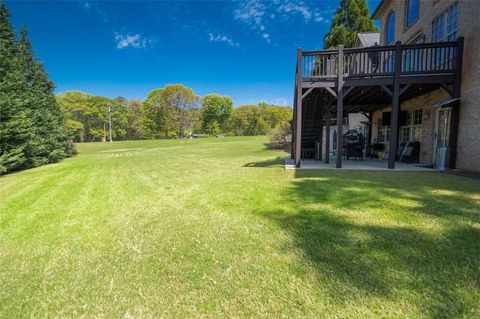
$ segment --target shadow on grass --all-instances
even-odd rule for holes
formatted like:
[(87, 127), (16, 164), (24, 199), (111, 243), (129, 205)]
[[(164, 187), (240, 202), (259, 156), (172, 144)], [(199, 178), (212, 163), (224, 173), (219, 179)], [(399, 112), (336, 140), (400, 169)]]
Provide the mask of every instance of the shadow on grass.
[(276, 157), (276, 158), (263, 161), (253, 162), (248, 163), (242, 166), (247, 167), (279, 167), (284, 166), (284, 158), (282, 157)]
[(305, 260), (317, 270), (320, 286), (326, 287), (334, 300), (346, 304), (360, 300), (365, 297), (374, 297), (390, 301), (394, 300), (407, 309), (416, 309), (420, 316), (439, 317), (465, 317), (479, 311), (480, 279), (480, 209), (480, 186), (471, 181), (435, 173), (413, 173), (337, 171), (304, 171), (297, 171), (293, 184), (283, 195), (283, 200), (291, 207), (291, 211), (262, 212), (262, 216), (273, 221), (293, 235), (295, 246), (302, 250)]

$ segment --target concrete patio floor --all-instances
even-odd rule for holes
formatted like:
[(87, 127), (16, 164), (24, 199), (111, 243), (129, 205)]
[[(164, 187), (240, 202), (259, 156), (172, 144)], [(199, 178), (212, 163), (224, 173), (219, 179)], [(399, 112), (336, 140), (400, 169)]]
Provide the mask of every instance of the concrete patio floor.
[[(369, 159), (365, 159), (364, 161), (358, 160), (342, 160), (342, 169), (353, 170), (389, 170), (387, 166), (387, 160)], [(324, 161), (306, 160), (302, 160), (301, 164), (299, 169), (336, 169), (336, 161), (335, 157), (330, 157), (330, 164), (325, 164)], [(396, 162), (394, 170), (403, 171), (434, 171), (435, 169), (426, 167), (418, 164), (408, 164), (404, 163)], [(294, 160), (289, 156), (285, 156), (285, 169), (297, 169), (294, 165)]]

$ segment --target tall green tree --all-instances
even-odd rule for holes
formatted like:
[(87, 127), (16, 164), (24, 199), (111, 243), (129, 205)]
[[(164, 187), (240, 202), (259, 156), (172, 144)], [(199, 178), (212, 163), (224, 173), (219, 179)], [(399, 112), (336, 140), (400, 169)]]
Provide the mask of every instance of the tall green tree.
[(335, 14), (329, 31), (325, 36), (324, 40), (325, 48), (334, 48), (343, 45), (346, 47), (351, 47), (355, 46), (356, 34), (360, 32), (376, 31), (377, 30), (371, 18), (368, 6), (366, 0), (341, 0), (340, 4)]
[(6, 8), (5, 4), (0, 4), (0, 174), (19, 169), (25, 166), (28, 160), (28, 156), (29, 140), (32, 136), (32, 131), (33, 123), (25, 94), (26, 90), (26, 80), (19, 63), (18, 50), (14, 31), (9, 21), (9, 14)]
[(71, 151), (66, 143), (67, 139), (67, 133), (64, 124), (64, 119), (60, 109), (55, 99), (54, 91), (54, 84), (48, 77), (41, 62), (36, 59), (28, 35), (27, 29), (25, 27), (21, 30), (19, 43), (18, 47), (19, 51), (20, 63), (27, 82), (28, 90), (31, 96), (30, 103), (30, 108), (32, 112), (33, 128), (33, 136), (29, 142), (31, 145), (29, 159), (31, 166), (35, 166), (58, 161), (69, 155)]
[[(221, 132), (225, 132), (228, 126), (231, 115), (233, 111), (233, 102), (231, 98), (227, 96), (223, 96), (216, 94), (209, 94), (204, 97), (202, 103), (202, 126), (204, 131), (211, 134), (216, 134)], [(213, 131), (218, 132), (216, 133), (212, 133)]]
[(191, 132), (195, 126), (195, 122), (198, 120), (197, 111), (199, 105), (199, 101), (198, 97), (193, 90), (183, 85), (169, 85), (163, 88), (152, 90), (143, 104), (145, 116), (144, 122), (146, 138), (163, 138), (182, 137)]
[(144, 114), (144, 119), (143, 119), (145, 131), (145, 137), (150, 139), (155, 138), (159, 138), (164, 137), (165, 133), (164, 126), (164, 117), (163, 115), (164, 109), (162, 106), (162, 96), (164, 89), (162, 88), (158, 88), (150, 91), (146, 99), (143, 101), (142, 106)]
[(68, 143), (62, 115), (55, 101), (53, 90), (54, 86), (45, 72), (41, 63), (35, 57), (26, 29), (22, 29), (19, 41), (16, 40), (15, 33), (9, 21), (9, 15), (5, 4), (0, 4), (0, 174), (7, 172), (59, 161), (73, 152), (73, 148)]
[(235, 135), (253, 135), (266, 134), (266, 129), (262, 122), (259, 128), (259, 120), (260, 118), (259, 113), (259, 108), (255, 105), (242, 105), (242, 106), (235, 108), (232, 115), (231, 128)]
[(126, 102), (127, 108), (128, 123), (127, 132), (127, 138), (136, 140), (145, 138), (144, 115), (144, 110), (142, 106), (142, 100), (133, 99)]

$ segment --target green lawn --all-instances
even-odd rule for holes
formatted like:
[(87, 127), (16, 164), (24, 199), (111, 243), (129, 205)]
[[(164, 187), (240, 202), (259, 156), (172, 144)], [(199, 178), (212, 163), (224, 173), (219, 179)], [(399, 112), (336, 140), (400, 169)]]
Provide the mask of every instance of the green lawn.
[(266, 137), (123, 142), (78, 145), (79, 155), (60, 163), (0, 177), (0, 318), (29, 317), (97, 317), (111, 318), (196, 317), (335, 317), (344, 318), (387, 317), (411, 318), (420, 317), (480, 317), (480, 182), (476, 180), (435, 172), (299, 171), (285, 171), (282, 165), (283, 153), (266, 150)]

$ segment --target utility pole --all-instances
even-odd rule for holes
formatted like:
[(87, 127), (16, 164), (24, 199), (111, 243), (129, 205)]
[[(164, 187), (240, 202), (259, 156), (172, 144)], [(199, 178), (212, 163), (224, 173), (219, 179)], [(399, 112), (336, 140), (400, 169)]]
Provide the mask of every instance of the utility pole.
[(112, 110), (111, 112), (111, 104), (109, 104), (109, 108), (108, 112), (109, 118), (109, 141), (112, 142), (112, 129), (111, 114)]

